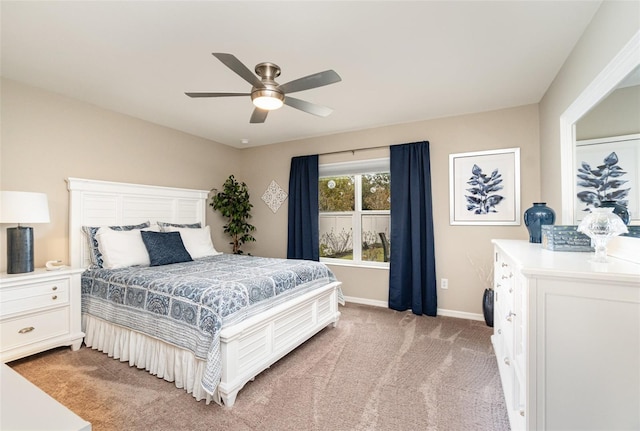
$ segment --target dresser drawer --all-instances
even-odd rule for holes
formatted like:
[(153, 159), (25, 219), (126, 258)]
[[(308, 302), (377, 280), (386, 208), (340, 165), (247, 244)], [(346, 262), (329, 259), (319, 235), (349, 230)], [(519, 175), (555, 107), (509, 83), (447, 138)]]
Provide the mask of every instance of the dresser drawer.
[(513, 308), (514, 276), (513, 266), (507, 261), (502, 258), (501, 257), (495, 269), (496, 279), (496, 289), (501, 292), (501, 296), (500, 300), (504, 303), (506, 308)]
[(49, 306), (64, 305), (68, 304), (69, 298), (70, 287), (68, 278), (65, 278), (18, 286), (12, 288), (4, 289), (0, 292), (0, 315), (7, 316), (16, 313), (20, 313), (38, 309)]
[(69, 307), (62, 307), (46, 311), (17, 318), (3, 320), (0, 326), (1, 349), (4, 351), (17, 347), (44, 340), (69, 333), (70, 329), (69, 314)]

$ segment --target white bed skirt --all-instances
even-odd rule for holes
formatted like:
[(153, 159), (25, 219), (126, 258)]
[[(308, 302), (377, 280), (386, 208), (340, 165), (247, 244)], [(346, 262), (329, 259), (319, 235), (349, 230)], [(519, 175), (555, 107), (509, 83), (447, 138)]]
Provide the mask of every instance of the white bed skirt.
[(105, 321), (87, 314), (82, 314), (82, 326), (85, 333), (84, 341), (87, 346), (102, 352), (113, 358), (145, 370), (151, 374), (170, 382), (174, 382), (177, 388), (183, 389), (198, 401), (205, 399), (208, 405), (211, 400), (221, 403), (217, 390), (213, 397), (205, 391), (200, 383), (205, 371), (206, 361), (196, 358), (194, 354), (190, 352), (167, 343)]
[(147, 371), (151, 374), (174, 383), (177, 388), (183, 389), (198, 401), (205, 399), (208, 404), (212, 400), (221, 405), (233, 406), (238, 393), (246, 383), (322, 329), (331, 324), (336, 325), (339, 319), (338, 303), (343, 303), (339, 281), (335, 281), (305, 293), (223, 329), (220, 333), (220, 342), (222, 373), (221, 380), (213, 395), (209, 394), (201, 384), (207, 365), (206, 360), (198, 359), (193, 353), (165, 342), (87, 314), (82, 313), (82, 327), (85, 334), (84, 342), (89, 347), (105, 353), (110, 357)]

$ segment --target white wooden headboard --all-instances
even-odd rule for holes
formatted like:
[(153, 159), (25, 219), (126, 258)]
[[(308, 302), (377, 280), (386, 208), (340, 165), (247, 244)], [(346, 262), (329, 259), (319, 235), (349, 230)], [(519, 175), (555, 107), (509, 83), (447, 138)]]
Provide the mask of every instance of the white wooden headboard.
[(74, 178), (68, 178), (67, 183), (70, 194), (70, 220), (69, 224), (70, 258), (70, 266), (85, 268), (89, 266), (88, 243), (81, 226), (124, 225), (138, 224), (147, 221), (151, 222), (192, 223), (199, 222), (205, 227), (208, 191), (112, 182)]

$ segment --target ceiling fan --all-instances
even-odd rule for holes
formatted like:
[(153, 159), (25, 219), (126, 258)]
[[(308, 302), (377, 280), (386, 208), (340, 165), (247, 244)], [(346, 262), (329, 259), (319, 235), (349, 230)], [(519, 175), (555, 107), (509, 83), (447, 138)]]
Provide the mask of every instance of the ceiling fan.
[(274, 79), (280, 75), (281, 71), (280, 67), (273, 63), (265, 62), (256, 65), (255, 72), (258, 76), (253, 73), (239, 60), (233, 54), (223, 53), (211, 53), (215, 57), (250, 84), (252, 85), (251, 92), (245, 93), (199, 92), (185, 92), (187, 96), (195, 98), (243, 96), (250, 96), (255, 107), (249, 123), (261, 123), (265, 122), (268, 112), (281, 107), (285, 104), (292, 107), (317, 116), (325, 117), (331, 114), (333, 109), (288, 96), (288, 94), (328, 85), (341, 81), (340, 77), (334, 70), (328, 70), (310, 75), (279, 85)]

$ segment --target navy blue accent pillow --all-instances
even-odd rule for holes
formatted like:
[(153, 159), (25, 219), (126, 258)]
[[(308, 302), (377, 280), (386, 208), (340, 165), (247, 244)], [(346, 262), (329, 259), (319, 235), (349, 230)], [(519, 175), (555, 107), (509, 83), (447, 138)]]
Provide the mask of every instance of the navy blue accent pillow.
[(141, 231), (142, 239), (149, 254), (150, 262), (150, 266), (157, 266), (183, 262), (192, 261), (192, 259), (185, 247), (179, 232), (165, 232)]

